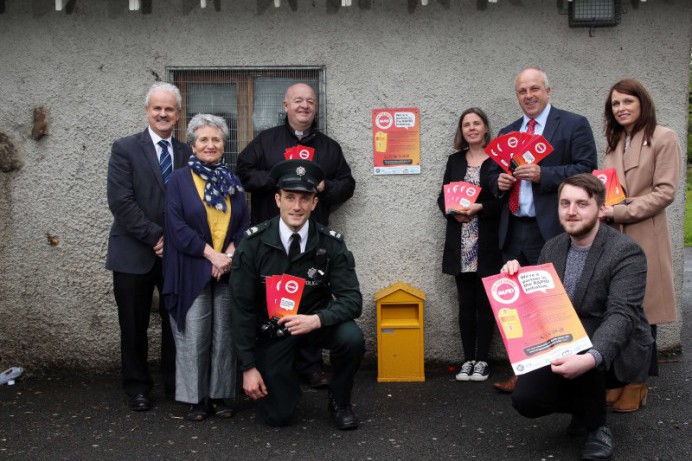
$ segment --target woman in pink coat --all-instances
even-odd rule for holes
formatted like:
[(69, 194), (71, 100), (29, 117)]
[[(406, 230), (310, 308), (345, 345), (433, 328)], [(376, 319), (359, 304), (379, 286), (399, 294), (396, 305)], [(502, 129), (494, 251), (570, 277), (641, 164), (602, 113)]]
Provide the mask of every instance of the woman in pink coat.
[[(641, 83), (632, 79), (626, 79), (618, 82), (612, 87), (605, 105), (605, 132), (608, 145), (604, 162), (604, 168), (614, 167), (626, 196), (624, 201), (604, 210), (605, 217), (642, 247), (646, 255), (648, 268), (644, 308), (655, 339), (657, 324), (675, 322), (677, 315), (674, 289), (671, 244), (665, 208), (673, 202), (679, 177), (681, 158), (681, 149), (675, 132), (657, 124), (653, 100)], [(634, 383), (608, 392), (608, 402), (612, 403), (614, 411), (624, 412), (635, 411), (646, 402), (648, 389), (645, 383)], [(658, 375), (656, 352), (655, 348), (649, 374)]]

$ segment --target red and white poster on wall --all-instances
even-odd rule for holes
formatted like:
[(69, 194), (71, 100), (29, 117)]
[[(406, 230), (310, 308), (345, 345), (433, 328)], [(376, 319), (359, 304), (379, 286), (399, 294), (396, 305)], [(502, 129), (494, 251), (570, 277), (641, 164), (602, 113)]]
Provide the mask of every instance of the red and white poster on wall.
[(385, 108), (372, 110), (373, 138), (373, 159), (375, 175), (412, 174), (420, 174), (420, 124), (418, 108)]

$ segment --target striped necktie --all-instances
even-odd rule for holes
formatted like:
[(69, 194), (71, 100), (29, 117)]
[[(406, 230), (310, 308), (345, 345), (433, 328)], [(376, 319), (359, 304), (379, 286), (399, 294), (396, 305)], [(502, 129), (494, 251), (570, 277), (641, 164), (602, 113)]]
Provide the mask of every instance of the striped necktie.
[(168, 149), (169, 143), (165, 140), (161, 140), (157, 143), (161, 148), (161, 153), (159, 161), (162, 178), (164, 185), (166, 185), (169, 179), (172, 172), (172, 159)]

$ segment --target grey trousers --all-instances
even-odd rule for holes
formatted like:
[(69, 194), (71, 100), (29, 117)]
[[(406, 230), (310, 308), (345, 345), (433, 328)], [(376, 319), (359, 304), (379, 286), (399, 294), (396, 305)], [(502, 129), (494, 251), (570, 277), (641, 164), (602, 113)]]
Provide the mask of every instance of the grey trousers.
[(176, 400), (181, 402), (195, 404), (206, 398), (221, 399), (235, 399), (237, 374), (236, 355), (232, 342), (230, 326), (231, 322), (231, 309), (228, 283), (213, 280), (208, 283), (187, 312), (184, 331), (180, 332), (173, 317), (171, 317), (171, 325), (176, 346)]

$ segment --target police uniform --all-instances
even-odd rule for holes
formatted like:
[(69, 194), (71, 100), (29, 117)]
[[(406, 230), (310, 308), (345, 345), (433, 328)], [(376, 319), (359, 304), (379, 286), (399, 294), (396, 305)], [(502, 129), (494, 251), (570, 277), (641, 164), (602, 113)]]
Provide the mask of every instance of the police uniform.
[[(257, 402), (262, 416), (269, 425), (280, 426), (289, 423), (300, 398), (299, 379), (293, 368), (296, 349), (305, 345), (314, 345), (330, 350), (333, 372), (330, 384), (330, 408), (333, 413), (350, 408), (350, 397), (355, 374), (358, 369), (364, 349), (363, 333), (353, 319), (361, 316), (362, 300), (353, 257), (340, 234), (321, 225), (311, 219), (305, 222), (309, 226), (305, 251), (289, 259), (279, 235), (280, 215), (249, 229), (234, 254), (231, 275), (232, 331), (242, 371), (257, 368), (267, 388), (268, 395)], [(266, 281), (268, 276), (288, 274), (306, 279), (298, 311), (299, 314), (317, 314), (322, 327), (304, 335), (275, 338), (258, 337), (258, 327), (267, 322)], [(278, 177), (277, 183), (282, 190), (314, 191), (314, 186), (321, 181), (321, 168), (310, 161), (291, 160), (279, 164), (272, 169), (272, 174)]]

